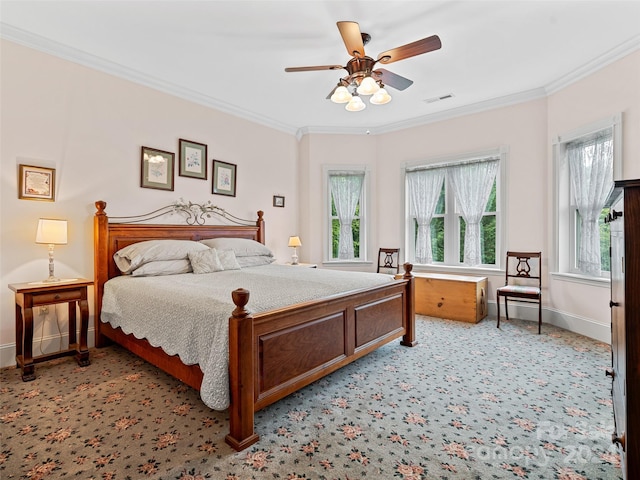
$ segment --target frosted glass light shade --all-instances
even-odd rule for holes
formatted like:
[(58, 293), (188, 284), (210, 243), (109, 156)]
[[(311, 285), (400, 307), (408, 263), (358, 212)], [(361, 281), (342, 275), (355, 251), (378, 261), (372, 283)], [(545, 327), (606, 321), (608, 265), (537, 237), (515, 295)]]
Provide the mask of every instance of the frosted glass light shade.
[(353, 97), (345, 107), (346, 110), (350, 111), (355, 112), (363, 110), (366, 106), (365, 104), (359, 96), (353, 96)]
[(352, 97), (348, 90), (345, 86), (338, 86), (335, 90), (331, 97), (331, 101), (335, 103), (346, 103), (350, 101)]
[(363, 95), (371, 95), (377, 92), (380, 88), (376, 81), (371, 77), (367, 75), (362, 81), (356, 90), (358, 94)]
[(51, 244), (56, 245), (67, 244), (67, 220), (47, 219), (41, 218), (38, 222), (36, 237), (36, 243), (43, 244)]
[(382, 105), (388, 103), (392, 100), (392, 98), (384, 88), (380, 88), (375, 94), (374, 93), (369, 102), (375, 105)]

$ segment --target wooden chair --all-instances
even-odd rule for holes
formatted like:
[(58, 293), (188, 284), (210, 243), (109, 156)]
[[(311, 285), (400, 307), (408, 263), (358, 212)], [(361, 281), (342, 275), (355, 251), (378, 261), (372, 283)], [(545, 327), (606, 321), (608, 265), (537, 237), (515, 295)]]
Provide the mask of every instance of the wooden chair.
[(398, 274), (400, 266), (399, 263), (399, 248), (380, 248), (378, 256), (378, 263), (377, 272), (380, 273), (382, 268), (384, 273), (390, 273), (389, 270), (393, 271), (394, 269), (396, 274)]
[(505, 285), (497, 289), (497, 328), (500, 328), (500, 298), (504, 296), (506, 318), (508, 321), (508, 299), (520, 302), (538, 303), (538, 332), (540, 335), (542, 322), (541, 307), (541, 252), (520, 252), (508, 251), (506, 257), (506, 264)]

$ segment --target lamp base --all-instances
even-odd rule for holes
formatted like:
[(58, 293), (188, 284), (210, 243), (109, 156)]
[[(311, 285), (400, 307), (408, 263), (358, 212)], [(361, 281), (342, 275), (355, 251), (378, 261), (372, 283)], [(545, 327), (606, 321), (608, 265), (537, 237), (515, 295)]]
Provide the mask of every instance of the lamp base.
[(41, 282), (46, 283), (53, 283), (59, 282), (63, 281), (59, 278), (53, 276), (49, 276), (49, 277)]
[(291, 264), (293, 265), (297, 265), (298, 263), (298, 257), (295, 253), (293, 256), (292, 254), (292, 259)]

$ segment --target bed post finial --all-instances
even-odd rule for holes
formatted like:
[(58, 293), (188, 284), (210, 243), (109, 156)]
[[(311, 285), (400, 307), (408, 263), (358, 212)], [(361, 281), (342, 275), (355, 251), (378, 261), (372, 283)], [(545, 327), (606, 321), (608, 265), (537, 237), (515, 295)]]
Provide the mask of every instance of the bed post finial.
[(412, 277), (412, 273), (413, 265), (412, 263), (405, 263), (403, 264), (404, 274), (404, 278), (407, 278)]
[(231, 404), (229, 408), (230, 432), (225, 438), (226, 442), (238, 452), (258, 441), (259, 437), (254, 430), (254, 413), (255, 409), (254, 382), (255, 361), (253, 335), (253, 318), (249, 311), (245, 308), (249, 300), (249, 291), (245, 289), (237, 289), (232, 292), (232, 299), (236, 306), (229, 321), (229, 373), (231, 400)]
[(96, 201), (95, 204), (97, 211), (95, 215), (106, 215), (105, 211), (107, 203), (105, 201), (99, 200), (101, 201)]

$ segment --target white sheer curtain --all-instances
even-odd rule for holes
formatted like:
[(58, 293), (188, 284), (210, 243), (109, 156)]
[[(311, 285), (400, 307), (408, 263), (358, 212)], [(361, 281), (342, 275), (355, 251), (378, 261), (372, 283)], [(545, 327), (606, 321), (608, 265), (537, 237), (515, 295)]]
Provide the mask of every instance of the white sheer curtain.
[(577, 267), (581, 272), (591, 275), (600, 276), (601, 270), (600, 235), (598, 220), (607, 198), (613, 186), (613, 147), (612, 136), (610, 132), (595, 135), (587, 140), (568, 144), (567, 151), (573, 195), (576, 206), (581, 218), (580, 233), (577, 258)]
[(338, 256), (339, 259), (354, 259), (354, 252), (352, 222), (355, 216), (357, 204), (361, 194), (364, 178), (364, 174), (340, 174), (340, 175), (330, 175), (330, 186), (333, 199), (340, 225), (339, 245)]
[(417, 237), (415, 247), (415, 262), (422, 264), (428, 264), (433, 263), (433, 259), (431, 237), (431, 221), (441, 192), (445, 174), (445, 168), (436, 168), (432, 169), (408, 172), (407, 177), (410, 215), (415, 217), (418, 226)]
[(487, 160), (448, 167), (447, 172), (450, 185), (455, 195), (461, 214), (466, 224), (464, 243), (464, 264), (474, 266), (481, 263), (481, 233), (480, 224), (491, 191), (498, 167), (498, 160)]

